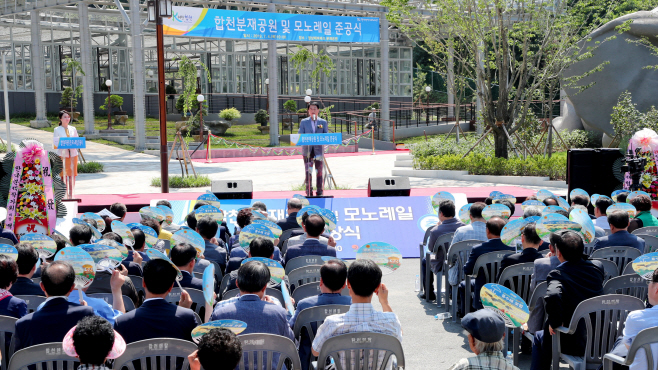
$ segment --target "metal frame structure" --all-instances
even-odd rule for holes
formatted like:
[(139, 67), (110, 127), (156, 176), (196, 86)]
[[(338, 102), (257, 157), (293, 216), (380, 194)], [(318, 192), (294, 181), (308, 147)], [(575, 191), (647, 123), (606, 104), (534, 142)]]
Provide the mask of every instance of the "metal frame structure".
[[(381, 118), (388, 121), (390, 96), (412, 98), (412, 44), (396, 30), (390, 30), (385, 16), (387, 9), (373, 1), (287, 0), (262, 0), (258, 1), (236, 0), (211, 2), (191, 0), (174, 3), (175, 6), (190, 6), (239, 10), (379, 17), (382, 43), (376, 44), (322, 44), (179, 37), (165, 37), (166, 78), (169, 84), (177, 85), (175, 56), (182, 54), (201, 59), (211, 70), (212, 83), (208, 84), (203, 73), (199, 73), (202, 93), (262, 94), (269, 88), (271, 144), (278, 145), (277, 109), (278, 95), (302, 95), (305, 89), (312, 88), (315, 96), (379, 96), (381, 100)], [(104, 79), (113, 79), (113, 93), (132, 95), (135, 115), (136, 150), (145, 150), (145, 94), (157, 92), (156, 40), (154, 26), (144, 22), (146, 15), (146, 0), (130, 0), (126, 3), (108, 0), (71, 1), (57, 0), (1, 0), (0, 5), (0, 51), (6, 54), (10, 93), (33, 91), (37, 118), (31, 125), (40, 127), (47, 126), (46, 113), (54, 110), (56, 95), (46, 98), (68, 86), (84, 85), (82, 104), (84, 116), (94, 116), (94, 105), (103, 102), (104, 95), (95, 97), (94, 93), (102, 93)], [(297, 45), (324, 51), (334, 60), (337, 69), (329, 76), (323, 76), (319, 86), (310, 86), (310, 69), (298, 74), (286, 58)], [(61, 63), (67, 55), (81, 62), (85, 76), (78, 75), (75, 81), (61, 73), (66, 68)], [(85, 136), (92, 137), (96, 132), (91, 119), (85, 122)], [(383, 139), (391, 139), (391, 127), (382, 127)], [(270, 85), (263, 83), (269, 78)]]

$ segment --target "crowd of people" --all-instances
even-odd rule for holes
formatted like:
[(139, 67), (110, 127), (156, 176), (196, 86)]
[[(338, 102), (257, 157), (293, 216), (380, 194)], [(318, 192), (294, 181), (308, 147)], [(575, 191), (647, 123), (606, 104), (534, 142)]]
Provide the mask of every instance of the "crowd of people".
[[(247, 324), (242, 334), (274, 334), (290, 339), (297, 346), (303, 370), (311, 368), (311, 360), (320, 353), (326, 341), (339, 335), (364, 331), (385, 334), (402, 341), (402, 327), (388, 300), (389, 291), (382, 281), (382, 270), (372, 260), (362, 259), (347, 264), (336, 257), (335, 240), (325, 232), (325, 221), (318, 215), (301, 215), (301, 226), (296, 221), (303, 204), (294, 197), (287, 204), (287, 217), (275, 223), (290, 234), (285, 251), (281, 249), (283, 241), (257, 237), (246, 248), (239, 243), (240, 230), (253, 223), (256, 211), (267, 217), (266, 206), (259, 202), (237, 213), (237, 226), (235, 230), (206, 216), (197, 217), (194, 211), (187, 215), (183, 225), (170, 225), (145, 216), (139, 224), (151, 229), (158, 239), (152, 248), (165, 248), (170, 260), (149, 258), (147, 240), (148, 229), (132, 228), (134, 243), (128, 255), (116, 269), (97, 271), (93, 282), (83, 290), (76, 289), (74, 268), (66, 262), (48, 258), (42, 261), (34, 246), (16, 240), (17, 259), (0, 254), (0, 315), (18, 318), (12, 339), (15, 351), (43, 343), (62, 342), (66, 352), (79, 358), (82, 369), (105, 368), (107, 361), (118, 357), (129, 344), (146, 339), (171, 338), (192, 341), (192, 331), (203, 323), (193, 309), (196, 304), (187, 290), (203, 290), (203, 281), (195, 275), (214, 263), (226, 277), (226, 284), (215, 283), (215, 297), (220, 298), (234, 288), (240, 292), (231, 298), (215, 301), (209, 313), (210, 320), (238, 320)], [(518, 247), (502, 243), (501, 234), (508, 220), (495, 216), (484, 220), (483, 211), (491, 199), (470, 205), (468, 226), (457, 218), (455, 203), (446, 199), (438, 205), (438, 223), (430, 229), (427, 245), (432, 247), (442, 235), (453, 234), (451, 245), (466, 240), (481, 242), (459, 261), (447, 261), (446, 249), (440, 248), (430, 261), (430, 270), (435, 273), (447, 267), (462, 269), (464, 274), (473, 275), (477, 258), (489, 252), (503, 251), (509, 254), (500, 261), (500, 270), (521, 263), (534, 263), (531, 288), (546, 280), (547, 291), (523, 328), (535, 337), (521, 347), (532, 353), (531, 370), (551, 368), (552, 336), (557, 327), (568, 325), (579, 302), (602, 294), (605, 275), (603, 265), (585, 254), (583, 238), (576, 232), (567, 230), (551, 233), (549, 243), (540, 238), (536, 224), (531, 222), (521, 229)], [(506, 332), (504, 320), (491, 310), (483, 309), (479, 291), (486, 282), (484, 274), (478, 273), (469, 290), (464, 281), (458, 282), (456, 302), (469, 347), (475, 356), (459, 360), (451, 369), (517, 369), (503, 354)], [(649, 213), (651, 205), (649, 198), (641, 195), (630, 200), (639, 212), (633, 219), (624, 211), (606, 212), (613, 202), (604, 196), (595, 202), (592, 218), (598, 236), (592, 244), (594, 250), (611, 246), (627, 246), (644, 250), (644, 240), (628, 231), (647, 226), (658, 226), (658, 220)], [(294, 302), (293, 312), (267, 290), (287, 291), (295, 282), (274, 279), (267, 265), (257, 260), (244, 261), (252, 257), (270, 258), (285, 267), (292, 259), (311, 255), (330, 257), (320, 267), (319, 294)], [(244, 358), (240, 339), (231, 330), (216, 328), (202, 336), (196, 351), (189, 356), (191, 369), (234, 369)], [(127, 212), (125, 205), (116, 203), (108, 207), (115, 218), (107, 217), (101, 240), (94, 240), (92, 225), (73, 225), (67, 238), (53, 233), (58, 252), (66, 247), (92, 243), (119, 247), (124, 239), (110, 229), (112, 219), (124, 220)], [(629, 314), (623, 336), (613, 351), (622, 356), (640, 330), (658, 325), (658, 310), (649, 308)], [(296, 338), (293, 330), (303, 310), (326, 305), (349, 306), (345, 313), (328, 316), (322, 325), (312, 324), (312, 333), (304, 331)], [(586, 329), (579, 326), (575, 333), (561, 336), (562, 353), (577, 355), (584, 354)], [(175, 243), (171, 234), (182, 228), (194, 229), (203, 239), (206, 247), (202, 255), (191, 243)], [(658, 269), (649, 284), (648, 307), (658, 302)], [(574, 196), (569, 210), (557, 211), (566, 216), (575, 208), (585, 209), (590, 200)], [(46, 299), (32, 313), (21, 296), (42, 296)], [(178, 304), (171, 304), (167, 299), (179, 283), (182, 288)], [(526, 207), (523, 218), (543, 215), (539, 207)], [(424, 291), (432, 301), (437, 299), (431, 279)], [(111, 303), (93, 296), (94, 292), (112, 294)], [(550, 197), (543, 200), (544, 205), (558, 205), (557, 199)], [(376, 295), (382, 310), (378, 312), (371, 303)], [(135, 286), (130, 276), (141, 278), (142, 286)], [(511, 202), (502, 202), (514, 215), (515, 207)], [(637, 361), (632, 370), (647, 368)], [(128, 297), (134, 309), (128, 309), (124, 297)], [(194, 210), (208, 203), (198, 200)], [(345, 365), (345, 356), (335, 359)], [(473, 292), (470, 300), (465, 299), (468, 291)], [(166, 200), (158, 204), (171, 207)], [(326, 369), (335, 365), (327, 361)], [(4, 236), (12, 233), (2, 230)]]
[[(492, 281), (497, 282), (503, 270), (516, 264), (533, 263), (535, 268), (531, 278), (531, 290), (542, 282), (547, 281), (547, 292), (530, 313), (530, 317), (523, 329), (535, 335), (532, 343), (524, 341), (522, 348), (532, 353), (531, 370), (551, 369), (553, 345), (550, 336), (555, 335), (557, 327), (568, 326), (578, 304), (590, 298), (602, 295), (604, 282), (606, 278), (603, 264), (585, 253), (585, 245), (583, 235), (573, 230), (560, 230), (549, 235), (550, 242), (546, 242), (539, 237), (536, 222), (529, 222), (521, 230), (519, 246), (505, 244), (501, 239), (501, 233), (507, 222), (505, 218), (494, 216), (485, 221), (482, 214), (486, 206), (493, 203), (488, 197), (485, 201), (472, 204), (469, 210), (470, 223), (466, 225), (456, 217), (455, 203), (449, 200), (442, 200), (438, 207), (439, 223), (430, 229), (427, 245), (431, 248), (442, 235), (453, 234), (451, 245), (466, 240), (482, 242), (472, 247), (467, 255), (454, 259), (447, 264), (453, 271), (444, 272), (453, 275), (460, 268), (465, 276), (477, 274), (476, 280), (471, 282), (471, 307), (465, 308), (466, 281), (458, 282), (457, 313), (468, 332), (470, 348), (478, 356), (461, 360), (452, 369), (513, 369), (512, 365), (503, 362), (502, 351), (505, 331), (497, 328), (504, 326), (502, 319), (498, 322), (491, 310), (482, 310), (483, 305), (480, 299), (480, 289), (487, 282), (483, 271), (473, 271), (478, 257), (490, 252), (504, 252), (508, 254), (500, 261), (498, 276)], [(658, 219), (651, 214), (651, 199), (645, 195), (638, 195), (629, 201), (636, 208), (637, 214), (631, 219), (628, 212), (619, 210), (607, 212), (614, 203), (609, 197), (599, 197), (593, 205), (595, 214), (589, 216), (595, 226), (595, 238), (591, 245), (593, 251), (611, 246), (636, 248), (643, 254), (645, 250), (645, 240), (628, 232), (642, 227), (658, 226)], [(630, 313), (629, 323), (614, 349), (614, 353), (624, 356), (634, 337), (642, 329), (658, 326), (652, 305), (656, 287), (653, 282), (658, 276), (658, 269), (649, 285), (648, 310)], [(587, 340), (585, 323), (581, 321), (574, 334), (561, 334), (561, 350), (563, 354), (583, 356)], [(556, 213), (568, 217), (573, 209), (587, 210), (590, 198), (580, 195), (572, 197), (571, 209), (558, 209)], [(441, 272), (446, 265), (446, 250), (438, 247), (430, 263), (432, 273)], [(529, 206), (524, 209), (523, 218), (542, 216), (542, 208)], [(421, 298), (438, 299), (431, 284), (425, 288)], [(543, 199), (544, 206), (558, 206), (558, 201), (554, 196)], [(616, 202), (626, 202), (626, 193), (621, 193)], [(513, 204), (503, 201), (510, 209), (512, 215), (516, 211)], [(635, 369), (646, 369), (646, 362), (643, 367), (635, 364), (631, 367)], [(426, 262), (424, 258), (421, 273), (425, 272)], [(526, 200), (538, 200), (534, 195)], [(658, 356), (658, 344), (654, 349)]]

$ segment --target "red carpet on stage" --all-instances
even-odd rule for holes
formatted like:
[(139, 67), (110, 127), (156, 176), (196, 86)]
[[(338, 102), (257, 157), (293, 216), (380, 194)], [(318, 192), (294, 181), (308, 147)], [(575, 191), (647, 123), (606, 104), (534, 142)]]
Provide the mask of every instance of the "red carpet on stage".
[[(275, 160), (298, 159), (302, 159), (302, 155), (294, 155), (290, 156), (286, 155), (281, 155), (279, 156), (244, 157), (216, 158), (211, 159), (211, 163), (222, 163), (237, 162), (252, 161)], [(328, 153), (324, 155), (329, 158), (336, 157), (344, 157), (357, 156), (372, 155), (372, 151), (361, 151), (363, 152), (351, 153)], [(375, 155), (384, 154), (409, 154), (409, 149), (399, 149), (392, 151), (377, 151)], [(208, 163), (204, 157), (203, 159), (192, 159), (193, 162)]]

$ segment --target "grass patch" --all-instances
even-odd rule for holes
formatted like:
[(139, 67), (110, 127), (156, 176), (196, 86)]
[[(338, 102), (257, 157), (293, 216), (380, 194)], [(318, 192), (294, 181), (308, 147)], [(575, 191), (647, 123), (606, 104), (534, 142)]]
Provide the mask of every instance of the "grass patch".
[[(211, 185), (211, 181), (208, 176), (204, 175), (198, 175), (197, 177), (191, 176), (182, 177), (180, 176), (169, 176), (169, 186), (172, 188), (190, 188), (210, 186)], [(157, 187), (161, 187), (161, 177), (155, 177), (151, 179), (151, 186)]]
[(97, 162), (93, 161), (91, 161), (78, 165), (78, 172), (81, 173), (98, 173), (103, 172), (104, 166), (102, 163)]
[[(306, 189), (305, 184), (300, 184), (302, 185), (292, 185), (291, 188), (292, 191), (305, 191)], [(337, 183), (335, 190), (348, 190), (352, 189), (352, 187), (348, 185), (347, 186), (339, 185)], [(315, 186), (313, 186), (313, 190), (317, 190)], [(325, 187), (325, 190), (329, 189)], [(315, 179), (312, 181), (315, 182)]]

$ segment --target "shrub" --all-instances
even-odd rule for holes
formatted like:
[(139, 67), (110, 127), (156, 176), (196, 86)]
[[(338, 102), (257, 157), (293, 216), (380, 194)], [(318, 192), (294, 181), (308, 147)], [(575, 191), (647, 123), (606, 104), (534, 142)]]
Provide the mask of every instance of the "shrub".
[(110, 97), (106, 97), (103, 105), (99, 107), (102, 110), (108, 110), (108, 98), (111, 103), (112, 108), (116, 108), (118, 107), (121, 111), (122, 109), (123, 99), (121, 96), (117, 95), (110, 95)]
[(526, 159), (514, 157), (508, 159), (502, 158), (497, 158), (491, 155), (478, 153), (470, 154), (462, 159), (462, 155), (448, 154), (446, 155), (414, 157), (414, 168), (428, 170), (454, 170), (467, 171), (473, 175), (525, 176), (546, 176), (553, 180), (564, 180), (566, 177), (566, 156), (555, 155), (550, 158), (542, 156), (528, 156)]
[[(189, 188), (209, 186), (211, 185), (211, 181), (208, 176), (204, 175), (199, 175), (195, 177), (193, 176), (180, 177), (182, 176), (169, 176), (169, 186), (172, 188)], [(155, 177), (151, 179), (151, 186), (157, 187), (161, 186), (161, 177)]]
[(297, 109), (297, 113), (302, 114), (306, 114), (307, 112), (307, 108), (302, 108), (298, 110)]
[(255, 115), (255, 121), (258, 123), (262, 126), (267, 126), (268, 121), (269, 117), (267, 111), (262, 109), (260, 109)]
[(166, 85), (165, 92), (168, 95), (172, 95), (177, 93), (176, 89), (171, 85)]
[(235, 108), (229, 108), (222, 110), (219, 115), (220, 117), (221, 118), (229, 122), (235, 119), (239, 119), (241, 116), (240, 112)]
[[(601, 147), (602, 143), (601, 141), (602, 137), (602, 133), (593, 131), (577, 130), (570, 131), (564, 130), (560, 132), (561, 137), (570, 148), (597, 148)], [(553, 145), (558, 148), (562, 147), (562, 143), (555, 135), (553, 138)]]
[(61, 97), (61, 99), (59, 103), (61, 107), (72, 108), (76, 108), (78, 103), (75, 95), (75, 91), (70, 87), (66, 87), (63, 91)]
[(283, 104), (283, 108), (289, 112), (293, 113), (297, 111), (297, 103), (293, 100), (288, 100)]
[(78, 165), (78, 172), (81, 173), (98, 173), (103, 172), (104, 166), (102, 163), (97, 162), (93, 161), (91, 161)]

